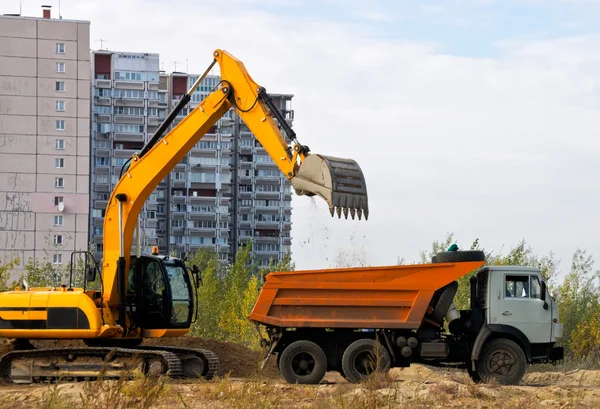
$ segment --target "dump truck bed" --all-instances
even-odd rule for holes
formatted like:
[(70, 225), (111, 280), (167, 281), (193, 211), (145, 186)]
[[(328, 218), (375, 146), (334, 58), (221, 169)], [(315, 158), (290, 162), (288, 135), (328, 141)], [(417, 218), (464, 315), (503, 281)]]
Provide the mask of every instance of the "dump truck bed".
[(425, 264), (376, 267), (345, 268), (286, 272), (274, 272), (267, 275), (265, 283), (250, 315), (249, 320), (268, 326), (291, 328), (309, 327), (320, 328), (396, 328), (415, 329), (420, 327), (428, 306), (435, 291), (483, 265), (485, 261)]

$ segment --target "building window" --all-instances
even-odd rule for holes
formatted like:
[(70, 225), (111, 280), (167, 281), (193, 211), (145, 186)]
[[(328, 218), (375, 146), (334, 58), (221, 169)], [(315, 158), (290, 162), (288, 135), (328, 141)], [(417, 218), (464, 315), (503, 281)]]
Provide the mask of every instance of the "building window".
[(56, 245), (64, 244), (63, 243), (63, 236), (59, 234), (58, 235), (54, 235), (53, 239), (53, 243)]
[(59, 188), (63, 188), (64, 186), (64, 178), (62, 177), (56, 177), (55, 180), (55, 187)]
[(54, 218), (54, 226), (62, 226), (63, 224), (63, 215), (55, 215)]
[(103, 244), (101, 243), (96, 243), (96, 251), (98, 252), (102, 252), (103, 250)]
[(54, 254), (53, 257), (53, 263), (56, 264), (62, 264), (62, 254)]
[(64, 150), (65, 148), (65, 140), (63, 139), (57, 139), (55, 145), (56, 150)]
[(55, 158), (55, 168), (64, 168), (64, 158)]
[(59, 205), (59, 203), (63, 202), (64, 198), (61, 196), (55, 196), (54, 199), (54, 205), (57, 206)]
[(56, 83), (55, 88), (56, 92), (64, 92), (65, 90), (65, 82), (63, 81), (56, 81)]
[(109, 158), (105, 157), (96, 157), (96, 165), (99, 166), (108, 166), (110, 165), (110, 161)]
[(56, 65), (56, 72), (59, 73), (64, 73), (65, 71), (65, 63), (63, 62), (57, 62)]
[(65, 101), (56, 101), (56, 111), (62, 112), (65, 111)]
[(64, 54), (65, 52), (65, 44), (63, 43), (56, 43), (56, 54)]
[(61, 130), (61, 131), (65, 130), (65, 121), (63, 120), (56, 120), (56, 130)]

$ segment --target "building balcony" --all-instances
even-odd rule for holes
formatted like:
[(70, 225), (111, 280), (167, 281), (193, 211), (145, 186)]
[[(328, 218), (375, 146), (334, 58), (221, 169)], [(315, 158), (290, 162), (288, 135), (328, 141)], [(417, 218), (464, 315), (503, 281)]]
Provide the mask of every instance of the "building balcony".
[(216, 221), (217, 212), (189, 212), (189, 220), (194, 221)]
[(97, 156), (108, 157), (110, 154), (110, 148), (106, 147), (101, 147), (103, 148), (95, 148), (95, 155)]
[(279, 251), (263, 250), (254, 250), (253, 253), (258, 256), (263, 256), (278, 257), (279, 253)]
[(132, 158), (133, 154), (137, 152), (137, 150), (131, 149), (115, 149), (113, 152), (113, 156), (114, 158), (123, 159), (127, 159)]
[(204, 205), (209, 204), (216, 205), (216, 197), (206, 196), (195, 196), (191, 195), (193, 196), (188, 196), (188, 200), (190, 204), (199, 205), (203, 204)]
[(94, 208), (97, 209), (106, 209), (108, 202), (107, 200), (94, 200)]
[(144, 99), (136, 98), (116, 97), (112, 97), (113, 105), (117, 106), (130, 107), (141, 107), (143, 108), (145, 106)]
[(254, 223), (257, 228), (265, 228), (278, 229), (280, 224), (280, 222), (276, 221), (256, 221), (255, 219)]
[(153, 117), (148, 117), (148, 125), (155, 126), (157, 126), (161, 124), (163, 120), (162, 118), (151, 116)]
[(110, 183), (106, 182), (95, 182), (94, 190), (97, 192), (109, 192), (111, 191), (110, 187)]
[(254, 235), (254, 240), (256, 243), (271, 244), (278, 244), (280, 238), (277, 236), (258, 236)]
[(171, 234), (175, 236), (182, 236), (186, 234), (186, 229), (183, 227), (171, 227)]
[(184, 179), (176, 179), (172, 177), (170, 181), (171, 181), (171, 185), (174, 187), (183, 187), (183, 188), (187, 187), (187, 179), (183, 178)]
[(142, 133), (119, 133), (115, 132), (114, 135), (114, 141), (135, 142), (144, 142), (144, 134)]
[(95, 96), (93, 100), (94, 105), (110, 106), (111, 104), (111, 97)]
[(202, 237), (216, 237), (216, 228), (193, 227), (192, 227), (189, 227), (188, 230), (191, 235)]
[(144, 90), (145, 86), (143, 81), (127, 80), (114, 80), (114, 88), (125, 89), (140, 90)]
[(111, 85), (111, 80), (101, 79), (94, 79), (93, 82), (93, 86), (97, 88), (111, 88), (112, 84)]
[(93, 114), (95, 122), (100, 123), (110, 123), (112, 118), (110, 114), (93, 113), (95, 114)]

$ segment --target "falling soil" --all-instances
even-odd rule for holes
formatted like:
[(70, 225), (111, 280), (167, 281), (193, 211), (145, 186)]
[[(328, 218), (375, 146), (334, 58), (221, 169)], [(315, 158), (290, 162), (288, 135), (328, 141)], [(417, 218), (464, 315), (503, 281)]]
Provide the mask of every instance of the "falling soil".
[[(264, 356), (262, 351), (258, 351), (250, 349), (242, 345), (190, 336), (182, 336), (184, 337), (157, 339), (146, 339), (141, 346), (145, 345), (154, 346), (159, 345), (207, 349), (215, 353), (220, 358), (220, 369), (218, 376), (223, 376), (227, 374), (233, 378), (243, 378), (258, 374), (261, 362)], [(87, 347), (82, 341), (76, 340), (38, 340), (30, 342), (37, 348), (54, 348)], [(276, 366), (276, 357), (272, 355), (267, 365), (260, 374), (265, 377), (270, 378), (280, 378)], [(0, 354), (3, 354), (14, 349), (13, 343), (5, 338), (0, 345)]]

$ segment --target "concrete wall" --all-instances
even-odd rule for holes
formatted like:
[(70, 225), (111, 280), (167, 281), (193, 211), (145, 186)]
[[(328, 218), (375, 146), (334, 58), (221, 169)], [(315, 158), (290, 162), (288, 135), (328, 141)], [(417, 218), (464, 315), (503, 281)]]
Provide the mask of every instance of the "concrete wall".
[[(20, 256), (22, 267), (31, 256), (53, 262), (53, 254), (62, 254), (62, 263), (65, 267), (70, 259), (70, 251), (88, 249), (89, 169), (90, 67), (89, 22), (0, 16), (0, 260)], [(59, 247), (52, 244), (53, 234), (62, 234), (64, 242)], [(65, 206), (61, 213), (55, 205), (55, 197), (63, 197)], [(62, 214), (64, 224), (55, 227), (53, 218)], [(55, 187), (55, 177), (63, 177), (64, 188)], [(64, 159), (64, 168), (55, 168), (55, 158)], [(64, 43), (65, 53), (56, 53), (56, 43)], [(56, 111), (56, 101), (64, 101), (65, 111)], [(64, 120), (65, 130), (56, 130), (56, 120)], [(64, 81), (64, 91), (56, 91), (56, 81)], [(57, 62), (64, 63), (65, 72), (57, 72)], [(57, 149), (57, 139), (64, 140), (64, 149)]]

